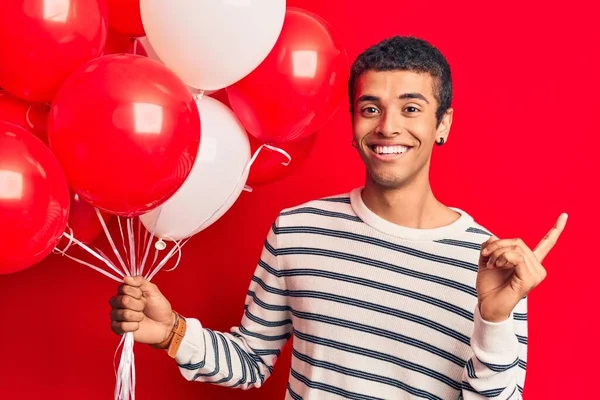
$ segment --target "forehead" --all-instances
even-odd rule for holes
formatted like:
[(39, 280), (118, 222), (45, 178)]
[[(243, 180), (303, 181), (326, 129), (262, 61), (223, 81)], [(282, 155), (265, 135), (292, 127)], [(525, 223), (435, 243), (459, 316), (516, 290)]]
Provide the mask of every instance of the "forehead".
[(356, 93), (356, 97), (367, 94), (379, 97), (383, 99), (387, 97), (395, 98), (404, 93), (421, 93), (431, 102), (435, 101), (433, 90), (434, 88), (434, 78), (428, 73), (422, 73), (411, 71), (398, 70), (390, 71), (377, 71), (369, 70), (360, 76), (357, 82)]

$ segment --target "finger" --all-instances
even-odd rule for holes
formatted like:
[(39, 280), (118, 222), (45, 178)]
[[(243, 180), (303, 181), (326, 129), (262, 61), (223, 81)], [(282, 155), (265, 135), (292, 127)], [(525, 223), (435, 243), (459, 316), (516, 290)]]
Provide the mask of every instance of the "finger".
[(136, 299), (141, 299), (143, 295), (143, 293), (139, 286), (137, 287), (126, 284), (123, 284), (119, 286), (118, 290), (118, 294), (122, 295), (126, 295), (132, 297)]
[(527, 259), (523, 253), (504, 249), (501, 249), (502, 253), (498, 255), (490, 265), (495, 268), (527, 268)]
[(512, 238), (510, 239), (506, 239), (498, 240), (490, 244), (484, 249), (482, 251), (482, 256), (488, 256), (499, 249), (505, 247), (509, 247), (516, 246), (520, 247), (524, 251), (530, 250), (523, 241), (522, 239), (518, 238)]
[(543, 260), (554, 246), (565, 228), (568, 217), (567, 213), (562, 213), (557, 220), (552, 228), (548, 232), (535, 248), (533, 252), (536, 257), (541, 263)]
[(495, 250), (490, 256), (487, 263), (488, 267), (501, 266), (498, 265), (498, 261), (504, 254), (509, 253), (515, 253), (521, 255), (526, 262), (527, 260), (525, 257), (524, 252), (519, 246), (515, 245), (505, 246)]
[(144, 313), (126, 309), (112, 309), (110, 315), (112, 321), (121, 322), (141, 322), (144, 318)]
[[(532, 278), (533, 281), (537, 280), (541, 282), (546, 276), (546, 271), (539, 261), (536, 258), (531, 250), (525, 246), (520, 245), (516, 245), (513, 247), (509, 246), (504, 248), (498, 249), (498, 252), (502, 252), (502, 254), (515, 253), (520, 254), (523, 258), (525, 262), (522, 266), (527, 269), (527, 273), (519, 268), (522, 267), (509, 261), (505, 256), (503, 261), (501, 256), (496, 257), (496, 267), (513, 268), (513, 267), (517, 269), (516, 273), (521, 277), (527, 276)], [(506, 248), (508, 251), (501, 251)], [(510, 258), (513, 258), (512, 254)]]
[(125, 284), (130, 286), (139, 287), (146, 281), (142, 276), (133, 276), (135, 277), (130, 276), (126, 276), (123, 280)]
[(495, 267), (501, 269), (514, 268), (516, 276), (520, 279), (520, 288), (524, 295), (532, 289), (539, 285), (546, 277), (546, 270), (542, 268), (538, 270), (532, 266), (527, 261), (527, 257), (523, 254), (512, 252), (505, 252), (497, 259)]
[(480, 260), (479, 262), (480, 264), (484, 264), (487, 262), (488, 258), (486, 255), (485, 249), (492, 243), (500, 239), (492, 234), (486, 241), (481, 244), (480, 256)]
[(156, 285), (145, 280), (144, 281), (141, 285), (139, 289), (143, 292), (143, 296), (147, 298), (152, 297), (157, 297), (162, 296), (162, 294)]
[(113, 321), (111, 324), (111, 330), (117, 334), (122, 335), (128, 332), (134, 332), (138, 330), (139, 328), (139, 323), (137, 322), (123, 322)]
[(481, 250), (485, 249), (488, 245), (498, 240), (499, 240), (499, 238), (493, 235), (489, 237), (488, 240), (487, 240), (481, 244)]
[(145, 307), (145, 303), (143, 299), (137, 299), (133, 297), (126, 295), (120, 295), (112, 298), (109, 303), (112, 308), (119, 309), (128, 309), (139, 312), (143, 311)]

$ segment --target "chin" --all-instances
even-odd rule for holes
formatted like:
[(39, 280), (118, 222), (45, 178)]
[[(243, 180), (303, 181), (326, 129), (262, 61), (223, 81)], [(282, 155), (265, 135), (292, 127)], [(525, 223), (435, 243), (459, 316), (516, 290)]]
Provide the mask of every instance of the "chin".
[(408, 180), (406, 177), (402, 177), (395, 174), (378, 173), (370, 173), (370, 180), (378, 186), (382, 188), (389, 189), (396, 189), (401, 187), (405, 185)]

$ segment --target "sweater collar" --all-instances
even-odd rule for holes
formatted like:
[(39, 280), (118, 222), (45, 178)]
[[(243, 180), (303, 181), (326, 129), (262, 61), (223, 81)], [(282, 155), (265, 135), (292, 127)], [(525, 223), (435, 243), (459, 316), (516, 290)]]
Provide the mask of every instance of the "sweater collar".
[(403, 239), (418, 241), (430, 241), (454, 238), (465, 232), (469, 227), (473, 225), (473, 218), (465, 212), (459, 209), (451, 207), (450, 208), (460, 214), (460, 217), (452, 223), (445, 226), (427, 229), (411, 228), (395, 224), (382, 218), (370, 210), (363, 201), (362, 196), (363, 187), (359, 187), (351, 191), (350, 196), (351, 206), (358, 217), (367, 224), (383, 233)]

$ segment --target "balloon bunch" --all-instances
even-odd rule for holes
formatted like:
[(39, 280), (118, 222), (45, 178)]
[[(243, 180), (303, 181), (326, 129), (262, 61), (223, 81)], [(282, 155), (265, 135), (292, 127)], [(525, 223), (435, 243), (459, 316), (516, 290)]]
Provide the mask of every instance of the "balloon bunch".
[[(340, 40), (326, 22), (311, 12), (286, 6), (285, 0), (248, 0), (240, 3), (223, 0), (12, 0), (5, 5), (0, 19), (0, 274), (17, 272), (34, 265), (55, 251), (120, 282), (125, 275), (143, 275), (150, 280), (176, 254), (179, 260), (184, 243), (224, 215), (248, 187), (275, 182), (302, 165), (315, 141), (315, 133), (327, 122), (344, 96), (349, 61)], [(135, 380), (132, 335), (125, 335), (114, 399), (135, 398)], [(109, 257), (92, 243), (104, 232), (115, 257)], [(73, 256), (68, 250), (75, 245), (93, 257), (91, 262)], [(208, 95), (222, 88), (228, 97), (230, 107)], [(121, 242), (112, 238), (108, 226), (114, 218), (118, 222)]]

